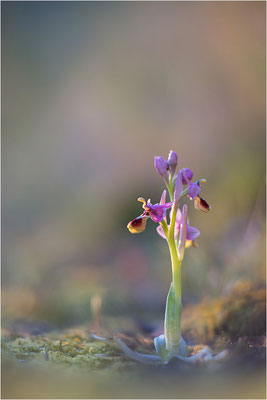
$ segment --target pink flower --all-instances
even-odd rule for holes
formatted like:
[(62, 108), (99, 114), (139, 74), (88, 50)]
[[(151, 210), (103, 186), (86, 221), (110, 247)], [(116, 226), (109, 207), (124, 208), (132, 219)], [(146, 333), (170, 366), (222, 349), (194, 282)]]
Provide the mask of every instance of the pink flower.
[[(199, 236), (200, 232), (198, 229), (189, 225), (188, 219), (187, 218), (186, 238), (187, 241), (192, 241), (194, 240)], [(182, 223), (182, 213), (180, 209), (178, 208), (176, 216), (174, 234), (176, 240), (178, 239), (181, 225)], [(158, 226), (157, 229), (158, 234), (165, 239), (166, 239), (162, 226)], [(162, 194), (160, 203), (163, 205), (165, 204), (166, 194), (166, 190), (164, 190)], [(171, 213), (170, 215), (170, 220), (171, 218)]]
[[(146, 219), (150, 217), (154, 222), (159, 223), (165, 218), (167, 209), (171, 207), (173, 203), (171, 202), (167, 203), (166, 204), (164, 199), (164, 204), (158, 204), (158, 203), (153, 205), (150, 200), (150, 198), (147, 202), (146, 200), (142, 198), (138, 198), (138, 201), (142, 202), (144, 211), (143, 214), (128, 223), (127, 227), (131, 233), (140, 233), (145, 230), (146, 223)], [(166, 197), (166, 192), (165, 195)]]
[(200, 187), (199, 183), (194, 183), (190, 182), (193, 177), (193, 173), (190, 169), (186, 168), (181, 170), (182, 177), (182, 181), (184, 185), (188, 185), (188, 196), (191, 200), (196, 198), (199, 194), (201, 190)]

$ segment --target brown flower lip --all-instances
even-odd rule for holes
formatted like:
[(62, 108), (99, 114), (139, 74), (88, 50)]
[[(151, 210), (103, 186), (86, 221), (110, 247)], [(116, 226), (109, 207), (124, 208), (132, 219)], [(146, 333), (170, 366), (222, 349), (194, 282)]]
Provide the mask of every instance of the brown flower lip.
[(136, 218), (128, 223), (127, 227), (131, 233), (135, 234), (143, 232), (145, 230), (146, 226), (147, 218), (146, 213), (145, 211), (142, 215)]
[(201, 210), (202, 211), (206, 213), (211, 209), (211, 206), (202, 198), (198, 195), (195, 199), (194, 201), (194, 205), (195, 209)]

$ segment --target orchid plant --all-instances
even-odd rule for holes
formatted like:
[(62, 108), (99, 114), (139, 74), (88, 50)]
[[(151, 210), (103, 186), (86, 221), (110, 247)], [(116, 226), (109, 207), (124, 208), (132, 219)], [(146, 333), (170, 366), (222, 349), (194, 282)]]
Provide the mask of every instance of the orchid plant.
[[(184, 257), (185, 249), (192, 245), (196, 246), (195, 239), (199, 236), (200, 232), (197, 228), (190, 226), (187, 213), (187, 204), (181, 206), (182, 200), (186, 197), (194, 201), (194, 205), (195, 209), (200, 210), (206, 213), (211, 209), (208, 203), (200, 196), (201, 186), (207, 180), (201, 179), (196, 182), (192, 182), (193, 176), (191, 169), (183, 168), (177, 171), (178, 159), (177, 153), (171, 150), (167, 161), (162, 156), (156, 156), (154, 162), (155, 169), (165, 182), (168, 192), (170, 201), (166, 202), (167, 190), (163, 190), (161, 197), (160, 202), (156, 204), (152, 204), (149, 198), (147, 201), (141, 197), (137, 200), (143, 203), (142, 207), (144, 211), (141, 215), (129, 222), (127, 226), (130, 232), (134, 234), (140, 233), (145, 230), (147, 221), (149, 218), (158, 225), (156, 229), (158, 234), (166, 240), (169, 248), (172, 268), (172, 280), (166, 302), (164, 326), (164, 334), (154, 338), (154, 344), (158, 355), (148, 355), (134, 352), (119, 339), (117, 339), (122, 349), (128, 356), (144, 363), (155, 362), (160, 362), (167, 363), (171, 358), (176, 357), (192, 362), (199, 357), (204, 357), (208, 358), (212, 357), (210, 352), (206, 348), (197, 355), (190, 357), (186, 357), (187, 353), (187, 345), (181, 334), (182, 291), (181, 290), (181, 267)], [(167, 215), (170, 209), (169, 222)]]

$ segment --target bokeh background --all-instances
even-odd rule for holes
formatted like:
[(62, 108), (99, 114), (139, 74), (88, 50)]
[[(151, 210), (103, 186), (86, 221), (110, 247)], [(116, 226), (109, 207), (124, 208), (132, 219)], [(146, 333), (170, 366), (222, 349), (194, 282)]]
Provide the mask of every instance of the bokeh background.
[(154, 223), (150, 220), (143, 235), (131, 235), (126, 228), (128, 222), (142, 212), (136, 197), (142, 196), (158, 203), (164, 184), (153, 168), (154, 155), (168, 156), (170, 148), (178, 152), (180, 167), (189, 167), (194, 171), (195, 177), (208, 179), (201, 194), (213, 207), (209, 214), (198, 212), (189, 204), (190, 223), (200, 229), (199, 248), (187, 250), (183, 267), (183, 305), (195, 303), (207, 296), (213, 298), (225, 295), (240, 281), (263, 283), (265, 276), (265, 2), (2, 2), (2, 229), (2, 308), (3, 326), (26, 322), (49, 328), (67, 327), (91, 322), (91, 296), (102, 296), (102, 316), (127, 316), (132, 318), (163, 319), (165, 300), (171, 276), (170, 260), (166, 243), (156, 233)]

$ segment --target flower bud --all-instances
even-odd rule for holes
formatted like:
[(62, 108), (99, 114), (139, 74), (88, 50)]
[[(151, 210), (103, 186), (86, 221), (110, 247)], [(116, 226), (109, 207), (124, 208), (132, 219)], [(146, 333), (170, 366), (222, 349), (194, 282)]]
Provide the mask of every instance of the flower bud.
[(159, 156), (155, 156), (154, 161), (154, 165), (157, 172), (161, 175), (164, 180), (168, 183), (169, 179), (169, 175), (168, 170), (169, 170), (169, 166), (167, 162), (163, 157)]
[(182, 176), (181, 171), (179, 171), (177, 176), (174, 191), (174, 208), (176, 209), (178, 208), (178, 204), (181, 197), (183, 193), (183, 189)]
[(174, 176), (178, 162), (178, 158), (177, 153), (172, 150), (171, 150), (168, 157), (168, 163), (170, 170)]
[(202, 211), (206, 213), (211, 209), (211, 207), (204, 199), (199, 196), (197, 196), (194, 200), (194, 205), (195, 209), (201, 210)]
[(180, 232), (178, 248), (178, 256), (180, 261), (182, 261), (184, 257), (184, 253), (186, 244), (187, 228), (187, 206), (188, 205), (184, 204), (182, 214), (182, 216), (180, 228)]

